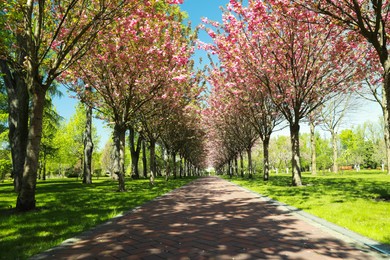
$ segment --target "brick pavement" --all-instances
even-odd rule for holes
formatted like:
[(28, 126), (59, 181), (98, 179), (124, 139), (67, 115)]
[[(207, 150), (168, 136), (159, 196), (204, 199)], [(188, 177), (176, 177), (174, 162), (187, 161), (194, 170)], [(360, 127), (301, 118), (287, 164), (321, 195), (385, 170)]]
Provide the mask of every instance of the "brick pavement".
[(309, 223), (277, 206), (267, 203), (254, 194), (247, 191), (229, 182), (216, 177), (206, 177), (197, 180), (185, 186), (146, 204), (122, 217), (114, 219), (110, 223), (101, 225), (90, 231), (55, 248), (34, 257), (33, 259), (151, 259), (332, 259), (383, 259), (380, 255), (364, 247), (358, 248), (350, 243), (344, 241), (323, 229)]

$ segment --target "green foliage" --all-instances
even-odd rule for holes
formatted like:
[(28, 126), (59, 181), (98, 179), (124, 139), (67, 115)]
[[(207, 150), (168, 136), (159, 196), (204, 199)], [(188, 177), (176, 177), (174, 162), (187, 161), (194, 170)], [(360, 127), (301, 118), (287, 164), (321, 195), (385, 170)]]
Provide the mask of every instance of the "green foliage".
[(342, 163), (348, 165), (357, 164), (361, 164), (363, 168), (368, 168), (375, 169), (385, 158), (380, 153), (381, 149), (381, 145), (380, 134), (376, 130), (373, 125), (366, 122), (362, 125), (358, 125), (356, 128), (348, 129), (343, 130), (339, 135), (341, 148), (342, 149), (341, 158), (340, 158)]
[(270, 164), (275, 168), (279, 169), (279, 172), (285, 169), (290, 167), (291, 155), (291, 144), (290, 137), (288, 136), (279, 136), (277, 137), (272, 139), (270, 143), (270, 149), (269, 147), (270, 155)]
[(316, 134), (316, 147), (317, 161), (317, 165), (318, 169), (325, 170), (331, 168), (332, 164), (333, 164), (332, 159), (332, 149), (331, 144), (329, 139), (325, 139), (320, 137), (320, 135)]
[(300, 134), (300, 146), (301, 166), (302, 170), (307, 171), (309, 171), (311, 164), (311, 151), (310, 134), (308, 133), (302, 133), (304, 134)]
[[(40, 171), (44, 171), (46, 174), (46, 163), (49, 158), (53, 158), (56, 154), (58, 150), (53, 140), (58, 131), (60, 123), (63, 119), (57, 112), (54, 106), (52, 105), (51, 98), (47, 97), (47, 104), (44, 109), (44, 114), (42, 126), (42, 133), (40, 153)], [(39, 173), (39, 177), (41, 177), (40, 175)]]
[(282, 174), (271, 176), (269, 182), (264, 182), (258, 179), (250, 180), (244, 180), (237, 178), (232, 181), (236, 183), (261, 194), (272, 198), (279, 201), (293, 206), (346, 228), (383, 243), (390, 244), (390, 214), (390, 179), (390, 175), (379, 174), (379, 171), (363, 171), (358, 174), (352, 171), (341, 175), (327, 174), (313, 176), (310, 174), (304, 174), (303, 180), (306, 185), (302, 187), (291, 187), (291, 175)]
[(102, 173), (112, 175), (114, 170), (114, 156), (113, 143), (112, 139), (108, 139), (102, 151), (101, 158), (100, 156), (100, 161), (102, 168)]
[(1, 144), (8, 143), (8, 104), (6, 91), (4, 83), (0, 73), (0, 142)]
[[(58, 170), (61, 174), (65, 175), (65, 169), (72, 172), (77, 176), (81, 171), (82, 166), (83, 150), (84, 146), (83, 139), (86, 121), (86, 115), (84, 106), (82, 103), (78, 103), (76, 107), (76, 112), (70, 119), (68, 123), (63, 123), (59, 128), (57, 132), (52, 141), (54, 145), (58, 150), (56, 155), (51, 162), (52, 166), (52, 170)], [(96, 127), (92, 126), (92, 137), (95, 147), (97, 147), (99, 139), (97, 135)], [(97, 151), (94, 149), (94, 153)]]
[(13, 186), (11, 182), (0, 183), (0, 259), (25, 259), (59, 244), (63, 241), (110, 219), (115, 216), (131, 209), (167, 192), (190, 182), (193, 178), (171, 180), (167, 182), (160, 178), (155, 179), (155, 186), (151, 187), (148, 180), (126, 180), (128, 192), (117, 193), (117, 182), (103, 177), (98, 180), (94, 180), (92, 185), (86, 186), (73, 179), (51, 179), (44, 182), (38, 180), (37, 189), (37, 204), (38, 210), (23, 213), (19, 213), (9, 208), (16, 199), (16, 195), (13, 191)]
[(1, 181), (5, 179), (7, 174), (10, 174), (12, 170), (12, 163), (10, 159), (11, 158), (0, 158), (0, 179)]

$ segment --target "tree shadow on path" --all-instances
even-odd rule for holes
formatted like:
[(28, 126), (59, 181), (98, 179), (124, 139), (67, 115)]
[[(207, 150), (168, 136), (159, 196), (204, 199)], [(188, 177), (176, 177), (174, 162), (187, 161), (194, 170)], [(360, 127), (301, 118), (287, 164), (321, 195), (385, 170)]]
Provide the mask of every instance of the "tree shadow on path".
[(34, 259), (185, 259), (354, 259), (358, 260), (375, 259), (372, 255), (367, 254), (336, 238), (322, 230), (307, 223), (276, 206), (260, 200), (257, 196), (221, 179), (214, 177), (207, 177), (195, 181), (177, 190), (150, 202), (120, 218), (114, 219), (111, 223), (99, 226), (95, 229), (80, 236), (77, 240), (69, 241), (58, 247), (32, 258)]

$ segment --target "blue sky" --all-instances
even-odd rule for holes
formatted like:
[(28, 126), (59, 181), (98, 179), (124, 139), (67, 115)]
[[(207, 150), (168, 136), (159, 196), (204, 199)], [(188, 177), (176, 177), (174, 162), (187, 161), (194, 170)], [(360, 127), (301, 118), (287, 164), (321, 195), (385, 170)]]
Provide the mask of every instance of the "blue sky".
[[(225, 7), (229, 0), (185, 0), (181, 7), (182, 10), (187, 12), (191, 21), (193, 27), (200, 25), (202, 17), (206, 17), (210, 20), (221, 20), (221, 14), (220, 5)], [(373, 122), (377, 122), (379, 117), (381, 114), (380, 109), (378, 104), (369, 102), (364, 102), (362, 105), (360, 110), (346, 120), (345, 127), (349, 127), (363, 122), (369, 120)], [(55, 98), (54, 103), (59, 114), (67, 120), (75, 113), (75, 105), (77, 104), (77, 100), (73, 98), (69, 98), (65, 88), (61, 88), (64, 95), (61, 99)], [(94, 119), (94, 123), (98, 130), (98, 132), (101, 138), (99, 147), (103, 148), (106, 142), (111, 136), (111, 131), (106, 127), (104, 127), (105, 123), (103, 121)], [(208, 62), (207, 56), (204, 51), (196, 49), (196, 52), (194, 58), (197, 62), (201, 56), (204, 64)], [(205, 42), (209, 42), (210, 40), (206, 33), (201, 31), (199, 34), (199, 39)], [(305, 132), (309, 131), (305, 124), (302, 124), (301, 132)], [(288, 135), (288, 130), (287, 128), (279, 134)]]

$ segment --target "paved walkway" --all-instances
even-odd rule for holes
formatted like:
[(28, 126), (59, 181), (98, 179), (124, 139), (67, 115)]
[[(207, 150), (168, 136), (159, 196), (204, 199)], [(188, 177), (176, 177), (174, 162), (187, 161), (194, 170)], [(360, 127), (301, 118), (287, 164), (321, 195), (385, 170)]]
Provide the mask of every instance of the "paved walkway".
[(97, 228), (33, 258), (34, 259), (354, 259), (358, 260), (381, 259), (380, 255), (366, 248), (357, 249), (356, 245), (343, 241), (324, 229), (311, 224), (277, 206), (267, 203), (254, 194), (226, 181), (216, 177), (205, 177), (197, 180), (188, 185), (148, 203), (122, 217), (114, 219), (110, 223), (99, 226)]

